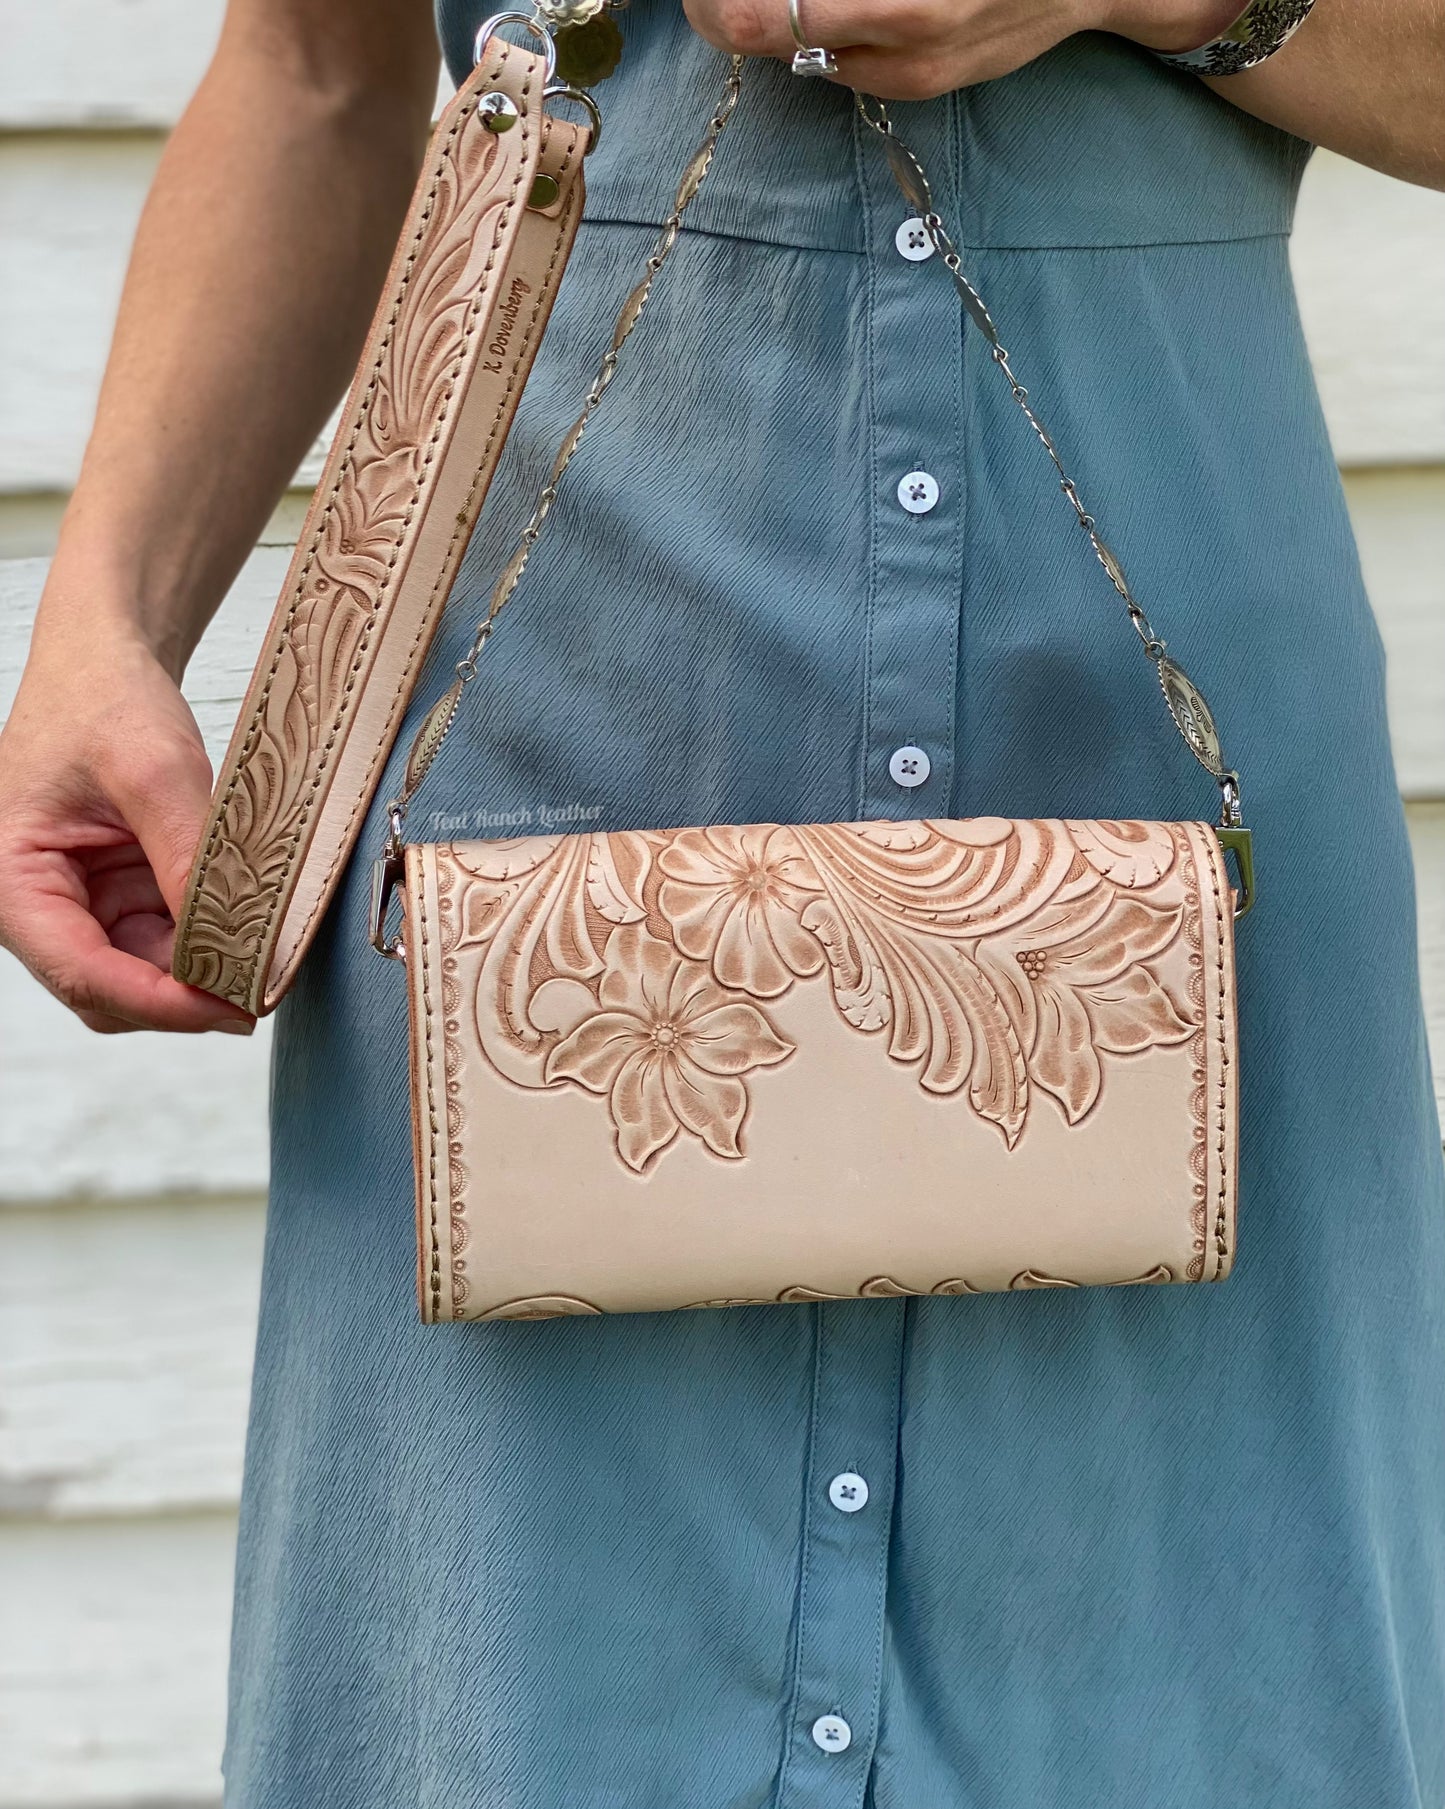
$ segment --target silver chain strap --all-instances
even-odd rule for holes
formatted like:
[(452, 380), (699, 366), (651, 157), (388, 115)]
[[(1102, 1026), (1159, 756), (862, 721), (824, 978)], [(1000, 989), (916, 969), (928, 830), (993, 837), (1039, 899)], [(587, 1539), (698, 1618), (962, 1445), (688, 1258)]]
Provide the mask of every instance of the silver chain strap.
[(392, 831), (389, 852), (399, 851), (401, 830), (410, 803), (426, 777), (456, 717), (465, 688), (477, 675), (478, 661), (500, 614), (515, 592), (554, 503), (563, 476), (615, 372), (621, 350), (638, 322), (657, 276), (676, 244), (684, 214), (704, 183), (718, 143), (736, 107), (741, 87), (743, 57), (734, 55), (722, 95), (679, 182), (670, 211), (647, 258), (643, 274), (618, 311), (610, 343), (599, 364), (580, 412), (560, 442), (553, 464), (515, 548), (492, 593), (487, 611), (478, 623), (469, 649), (456, 664), (453, 682), (418, 728), (409, 752), (401, 791), (387, 806)]
[[(655, 280), (676, 243), (684, 215), (705, 181), (718, 143), (739, 99), (744, 58), (734, 55), (720, 99), (678, 185), (671, 210), (646, 261), (643, 274), (618, 311), (610, 344), (599, 363), (580, 412), (562, 439), (550, 471), (465, 654), (456, 662), (452, 683), (424, 717), (411, 742), (400, 792), (387, 803), (389, 833), (385, 853), (375, 865), (371, 939), (382, 954), (403, 955), (400, 939), (385, 934), (386, 903), (400, 875), (405, 817), (456, 719), (465, 690), (478, 673), (478, 661), (500, 615), (515, 592), (557, 496), (561, 480), (615, 372), (621, 349), (637, 324)], [(855, 91), (856, 108), (865, 125), (881, 137), (895, 181), (920, 218), (953, 281), (969, 319), (984, 336), (1014, 398), (1057, 471), (1062, 492), (1120, 598), (1147, 657), (1155, 664), (1170, 713), (1191, 752), (1219, 783), (1223, 799), (1221, 830), (1243, 865), (1248, 852), (1247, 832), (1243, 830), (1238, 775), (1226, 766), (1213, 717), (1203, 695), (1173, 659), (1132, 592), (1119, 559), (1099, 533), (1056, 446), (1016, 376), (986, 304), (964, 272), (960, 255), (933, 205), (931, 187), (918, 157), (898, 135), (882, 100)], [(1253, 877), (1242, 890), (1240, 910), (1246, 909)]]

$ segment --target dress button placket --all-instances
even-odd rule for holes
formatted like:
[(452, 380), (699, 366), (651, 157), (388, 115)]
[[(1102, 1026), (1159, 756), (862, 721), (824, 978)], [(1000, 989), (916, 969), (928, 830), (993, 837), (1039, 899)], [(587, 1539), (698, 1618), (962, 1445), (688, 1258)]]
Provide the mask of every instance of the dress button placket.
[(896, 1462), (901, 1361), (906, 1303), (899, 1298), (816, 1306), (812, 1415), (804, 1489), (804, 1519), (793, 1669), (783, 1761), (773, 1809), (862, 1809), (879, 1722), (887, 1570)]
[[(900, 256), (895, 234), (906, 213), (877, 136), (855, 121), (866, 250), (867, 324), (858, 341), (868, 402), (870, 524), (863, 745), (860, 751), (859, 815), (886, 818), (947, 814), (953, 784), (955, 695), (962, 539), (962, 332), (955, 292), (935, 262)], [(864, 1809), (880, 1724), (886, 1601), (900, 1407), (899, 1392), (907, 1301), (885, 1297), (816, 1306), (816, 1349), (792, 1668), (782, 1761), (771, 1809)], [(901, 129), (942, 181), (952, 160), (953, 106), (942, 103), (898, 109)]]
[[(954, 744), (964, 501), (962, 442), (963, 328), (956, 291), (937, 261), (900, 256), (899, 223), (909, 211), (891, 176), (881, 142), (864, 127), (859, 159), (869, 251), (869, 313), (866, 345), (871, 434), (873, 528), (869, 577), (867, 686), (860, 814), (867, 817), (947, 816), (954, 785)], [(944, 205), (952, 190), (951, 109), (944, 103), (899, 109), (899, 130), (916, 145)], [(922, 749), (927, 757), (926, 778), (918, 782), (916, 766), (902, 782), (889, 765), (899, 749)]]

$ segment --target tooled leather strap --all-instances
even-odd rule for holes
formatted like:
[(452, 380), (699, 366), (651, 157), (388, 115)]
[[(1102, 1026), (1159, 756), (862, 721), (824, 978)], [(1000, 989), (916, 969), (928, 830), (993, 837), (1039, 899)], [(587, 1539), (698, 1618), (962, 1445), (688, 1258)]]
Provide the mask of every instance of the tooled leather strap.
[[(357, 373), (229, 746), (178, 924), (173, 959), (175, 977), (257, 1013), (273, 1008), (289, 984), (339, 879), (377, 784), (496, 466), (581, 218), (587, 129), (543, 111), (544, 60), (495, 37), (438, 124)], [(478, 99), (498, 91), (512, 101), (516, 117), (496, 131)]]

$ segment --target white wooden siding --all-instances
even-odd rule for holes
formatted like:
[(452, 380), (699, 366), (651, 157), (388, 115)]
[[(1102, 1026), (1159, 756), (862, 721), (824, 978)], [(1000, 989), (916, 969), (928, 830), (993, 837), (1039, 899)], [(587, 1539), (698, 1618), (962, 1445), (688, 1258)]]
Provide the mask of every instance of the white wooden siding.
[(255, 1194), (239, 1199), (207, 1197), (126, 1203), (55, 1204), (0, 1213), (0, 1398), (4, 1403), (4, 1455), (0, 1475), (0, 1511), (14, 1518), (76, 1521), (234, 1508), (239, 1489), (239, 1429), (244, 1418), (258, 1285), (262, 1215)]
[(87, 433), (130, 242), (160, 147), (159, 135), (50, 135), (0, 137), (0, 235), (6, 251), (0, 266), (0, 342), (6, 349), (5, 377), (0, 390), (0, 488), (16, 493), (67, 490), (74, 479)]
[(108, 1519), (80, 1526), (31, 1520), (6, 1524), (0, 1551), (0, 1797), (8, 1809), (212, 1809), (221, 1799), (218, 1779), (235, 1521), (227, 1514), (184, 1514), (146, 1519)]
[(219, 0), (0, 0), (0, 40), (6, 51), (0, 62), (0, 126), (12, 131), (56, 130), (68, 133), (119, 126), (164, 129), (174, 122), (205, 67), (217, 37), (223, 6)]
[(1390, 718), (1400, 790), (1407, 799), (1445, 798), (1445, 464), (1439, 467), (1359, 469), (1345, 474), (1345, 485), (1366, 583), (1386, 641)]
[(1445, 194), (1390, 181), (1330, 153), (1315, 155), (1301, 191), (1291, 250), (1301, 312), (1337, 457), (1344, 466), (1440, 463), (1445, 460)]
[[(0, 1809), (211, 1809), (218, 1801), (228, 1591), (263, 1218), (267, 1027), (254, 1039), (93, 1038), (0, 954)], [(130, 236), (163, 138), (215, 41), (219, 0), (0, 0), (0, 582), (0, 719), (7, 710), (44, 569), (44, 555), (82, 451)], [(1305, 323), (1377, 613), (1388, 648), (1392, 729), (1419, 874), (1422, 959), (1437, 1075), (1445, 1080), (1445, 197), (1412, 190), (1320, 155), (1307, 176), (1293, 252)], [(298, 522), (299, 492), (279, 514), (207, 638), (187, 684), (213, 753), (221, 750)]]

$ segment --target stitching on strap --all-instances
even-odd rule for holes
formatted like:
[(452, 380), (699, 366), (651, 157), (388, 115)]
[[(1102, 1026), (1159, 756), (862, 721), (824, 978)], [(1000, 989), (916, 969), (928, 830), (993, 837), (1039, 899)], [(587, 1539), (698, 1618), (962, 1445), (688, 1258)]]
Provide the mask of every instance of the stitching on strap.
[[(352, 468), (353, 455), (384, 356), (389, 347), (410, 283), (443, 170), (454, 141), (476, 110), (470, 102), (454, 123), (433, 166), (432, 182), (372, 368), (371, 377), (362, 395), (335, 480), (307, 552), (247, 734), (224, 794), (213, 815), (212, 826), (196, 875), (196, 892), (201, 889), (220, 840), (223, 821), (259, 734), (286, 642), (338, 495)], [(333, 748), (347, 716), (358, 673), (368, 652), (379, 609), (420, 497), (420, 483), (413, 492), (377, 596), (377, 605), (363, 630), (326, 741), (298, 817), (280, 873), (274, 881), (255, 956), (243, 970), (248, 998), (310, 814)], [(474, 332), (497, 254), (494, 242), (451, 375), (448, 397)], [(504, 205), (495, 237), (500, 240), (517, 203), (520, 168)], [(499, 80), (505, 70), (509, 47), (504, 46), (486, 80)], [(444, 403), (422, 464), (426, 465), (448, 412)], [(524, 111), (522, 144), (533, 127), (532, 116)], [(524, 99), (531, 90), (531, 73), (521, 89)], [(189, 947), (189, 925), (183, 942)]]
[[(448, 570), (458, 539), (471, 533), (473, 524), (464, 526), (460, 518), (454, 529), (426, 607), (419, 621), (394, 691), (393, 706), (365, 763), (366, 783), (358, 793), (316, 897), (295, 941), (298, 948), (305, 942), (315, 918), (325, 906), (335, 875), (351, 852), (351, 838), (358, 816), (370, 802), (371, 779), (379, 756), (387, 753), (394, 738), (392, 723), (395, 703), (405, 690), (443, 584), (448, 580)], [(515, 389), (527, 350), (533, 343), (538, 319), (552, 291), (552, 279), (567, 236), (566, 227), (576, 208), (574, 188), (559, 220), (560, 228), (541, 286), (518, 342), (516, 358), (460, 514), (470, 518), (477, 490), (487, 479), (487, 465), (497, 436), (507, 415), (507, 405)], [(579, 140), (574, 138), (558, 171), (559, 182), (564, 178), (576, 153)]]
[(1217, 1132), (1216, 1155), (1219, 1173), (1215, 1223), (1216, 1277), (1221, 1272), (1230, 1253), (1227, 1231), (1227, 1096), (1231, 1083), (1226, 1026), (1226, 987), (1224, 953), (1226, 929), (1221, 896), (1223, 856), (1216, 843), (1208, 850), (1216, 920), (1216, 1021), (1218, 1034), (1220, 1071), (1217, 1092)]
[(204, 856), (197, 872), (197, 887), (202, 883), (221, 833), (221, 821), (240, 780), (239, 767), (251, 754), (283, 651), (283, 645), (300, 604), (304, 585), (321, 544), (339, 492), (350, 471), (356, 442), (368, 412), (368, 405), (385, 352), (389, 349), (433, 206), (442, 169), (454, 141), (469, 116), (470, 108), (463, 111), (448, 132), (447, 138), (433, 166), (432, 181), (393, 300), (385, 331), (372, 364), (372, 375), (359, 400), (349, 436), (327, 502), (308, 547), (306, 561), (298, 575), (291, 603), (277, 638), (277, 645), (236, 767), (214, 817)]
[(420, 935), (421, 980), (423, 1019), (425, 1106), (428, 1128), (427, 1196), (430, 1246), (427, 1269), (431, 1321), (435, 1324), (441, 1318), (440, 1255), (437, 1226), (437, 1187), (439, 1160), (439, 1131), (435, 1099), (433, 1044), (434, 1025), (430, 983), (431, 975), (429, 931), (426, 904), (426, 889), (429, 876), (423, 866), (417, 890), (417, 910)]

